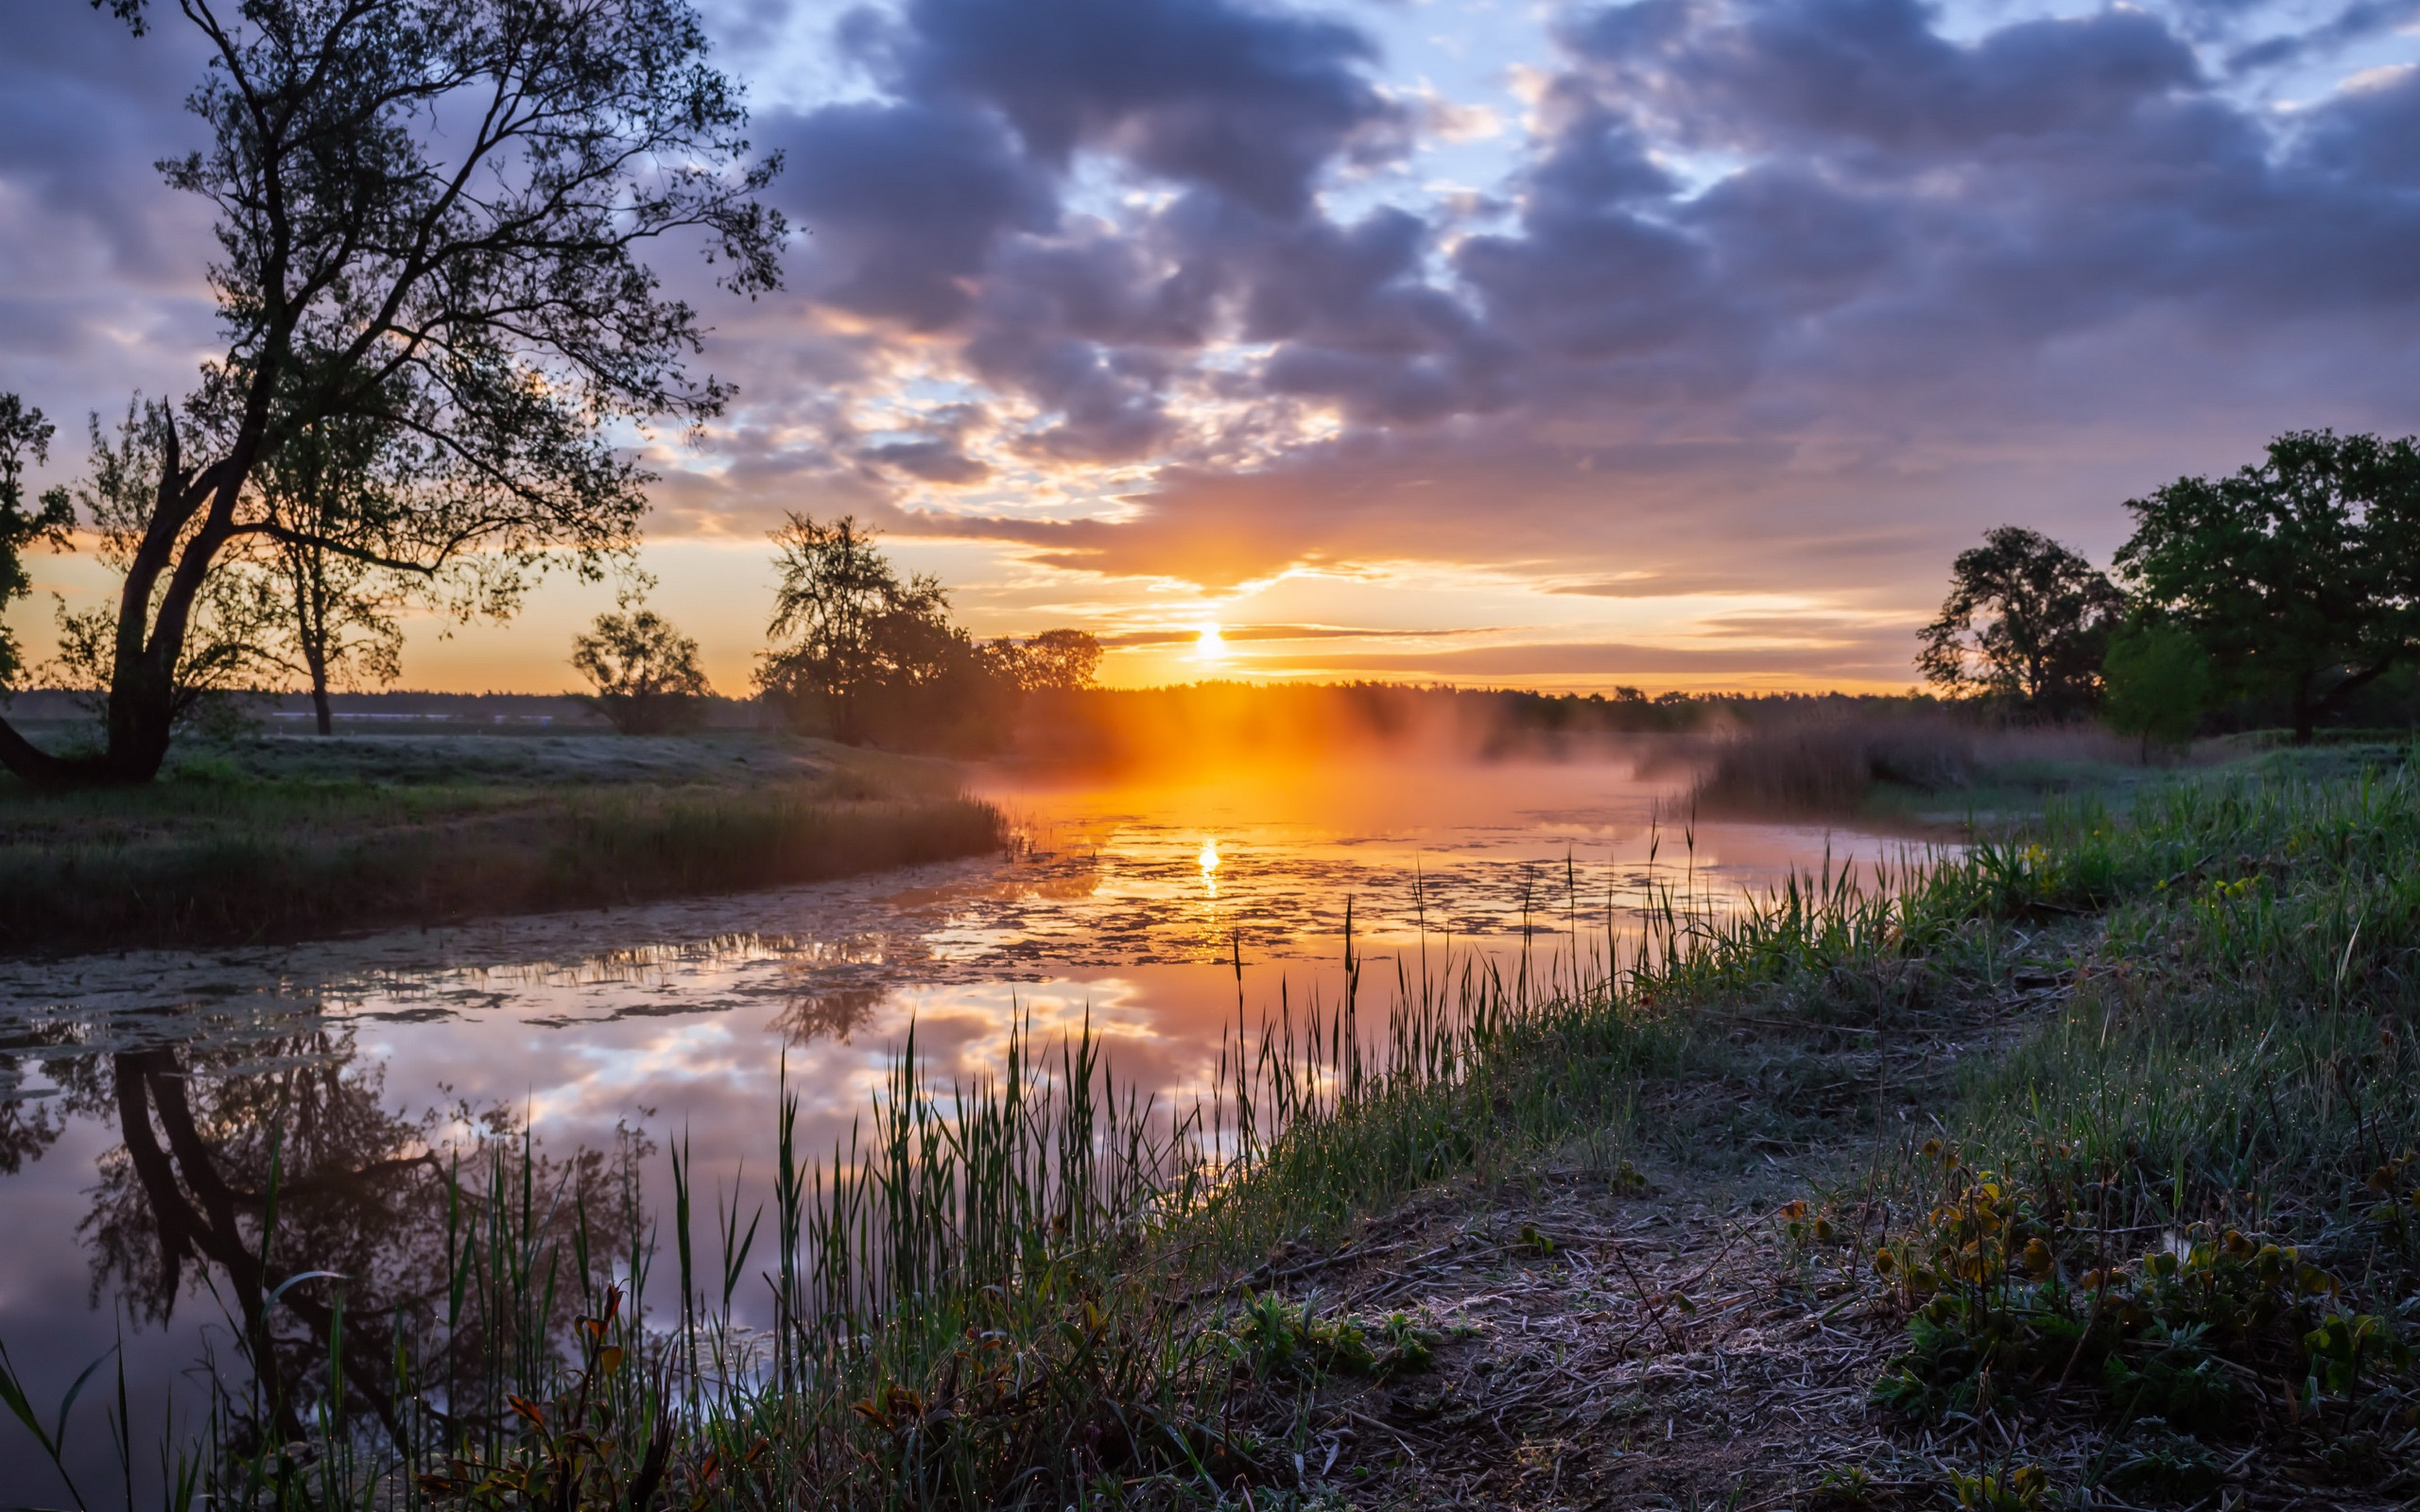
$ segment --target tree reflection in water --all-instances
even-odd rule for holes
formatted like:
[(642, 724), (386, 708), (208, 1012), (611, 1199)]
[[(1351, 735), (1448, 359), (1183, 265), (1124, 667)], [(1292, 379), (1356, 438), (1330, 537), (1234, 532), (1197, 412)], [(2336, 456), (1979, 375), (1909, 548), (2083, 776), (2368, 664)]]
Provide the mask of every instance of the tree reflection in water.
[(801, 991), (790, 996), (770, 1027), (791, 1047), (804, 1046), (822, 1037), (845, 1044), (889, 997), (890, 988), (878, 986), (852, 986), (820, 991)]
[[(562, 1160), (543, 1154), (510, 1109), (456, 1107), (409, 1116), (390, 1107), (381, 1062), (361, 1060), (350, 1029), (323, 1029), (226, 1048), (147, 1048), (50, 1065), (67, 1092), (68, 1110), (112, 1118), (122, 1143), (102, 1157), (94, 1206), (78, 1228), (92, 1249), (94, 1304), (114, 1293), (134, 1319), (166, 1326), (197, 1284), (219, 1299), (250, 1373), (240, 1387), (217, 1382), (221, 1409), (252, 1444), (295, 1439), (320, 1408), (373, 1418), (400, 1446), (412, 1431), (392, 1388), (401, 1349), (445, 1400), (415, 1404), (454, 1418), (506, 1410), (466, 1385), (485, 1377), (493, 1346), (462, 1298), (494, 1240), (478, 1226), (497, 1184), (510, 1185), (538, 1231), (519, 1236), (560, 1257), (585, 1256), (593, 1276), (562, 1275), (544, 1330), (559, 1338), (636, 1228), (630, 1163), (646, 1152), (627, 1130), (616, 1152), (583, 1148)], [(0, 1160), (21, 1160), (60, 1117), (43, 1112), (0, 1130)]]

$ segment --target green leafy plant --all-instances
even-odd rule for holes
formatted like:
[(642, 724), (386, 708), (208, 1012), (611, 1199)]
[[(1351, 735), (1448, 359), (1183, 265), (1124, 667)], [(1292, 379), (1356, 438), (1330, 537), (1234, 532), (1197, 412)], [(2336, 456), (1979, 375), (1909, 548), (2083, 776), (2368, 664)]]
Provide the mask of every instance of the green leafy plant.
[(2191, 1437), (2167, 1431), (2164, 1425), (2152, 1423), (2118, 1450), (2098, 1484), (2136, 1505), (2191, 1504), (2216, 1495), (2222, 1484), (2222, 1466), (2207, 1448)]
[(2039, 1466), (2021, 1466), (1999, 1471), (1989, 1471), (1970, 1476), (1954, 1471), (1950, 1472), (1951, 1490), (1962, 1512), (2033, 1512), (2044, 1504), (2048, 1487), (2048, 1474)]

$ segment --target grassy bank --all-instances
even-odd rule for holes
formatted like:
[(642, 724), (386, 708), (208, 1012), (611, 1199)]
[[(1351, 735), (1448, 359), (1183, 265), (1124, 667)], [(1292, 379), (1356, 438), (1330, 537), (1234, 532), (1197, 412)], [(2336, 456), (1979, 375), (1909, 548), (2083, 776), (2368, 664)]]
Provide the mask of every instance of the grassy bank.
[(961, 795), (944, 768), (746, 732), (639, 741), (608, 735), (268, 737), (179, 753), (161, 781), (141, 789), (47, 793), (0, 780), (0, 952), (17, 954), (299, 938), (367, 928), (801, 883), (994, 850), (1003, 841), (997, 813)]
[[(1229, 1047), (1218, 1085), (1198, 1108), (1153, 1109), (1122, 1093), (1083, 1045), (1021, 1048), (993, 1083), (937, 1091), (903, 1061), (858, 1144), (818, 1160), (778, 1120), (772, 1262), (751, 1262), (739, 1208), (678, 1176), (661, 1242), (601, 1254), (591, 1234), (643, 1234), (639, 1194), (561, 1197), (527, 1157), (492, 1146), (431, 1189), (440, 1271), (406, 1295), (353, 1297), (291, 1256), (252, 1283), (383, 1320), (374, 1351), (319, 1337), (319, 1365), (221, 1370), (220, 1414), (186, 1462), (228, 1506), (527, 1506), (1894, 1505), (2402, 1504), (2420, 1444), (2419, 1053), (2420, 781), (2406, 765), (2338, 751), (2136, 789), (2126, 811), (2058, 804), (2026, 834), (1908, 872), (1806, 878), (1752, 912), (1717, 918), (1655, 886), (1617, 901), (1648, 926), (1636, 947), (1577, 930), (1555, 950), (1367, 984), (1343, 1004), (1294, 1007)], [(769, 1283), (772, 1329), (738, 1328), (732, 1298)], [(634, 1316), (649, 1266), (677, 1280), (678, 1306)]]

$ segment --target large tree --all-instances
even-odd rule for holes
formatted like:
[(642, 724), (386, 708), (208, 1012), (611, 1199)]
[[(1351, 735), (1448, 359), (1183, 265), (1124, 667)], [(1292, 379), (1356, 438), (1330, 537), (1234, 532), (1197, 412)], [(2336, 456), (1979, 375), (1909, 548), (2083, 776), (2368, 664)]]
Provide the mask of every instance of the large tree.
[(262, 659), (307, 686), (319, 734), (333, 733), (332, 688), (340, 684), (389, 684), (401, 675), (402, 634), (398, 615), (419, 576), (377, 565), (372, 558), (390, 549), (398, 519), (411, 510), (415, 469), (428, 455), (371, 413), (329, 416), (300, 430), (264, 462), (256, 480), (263, 509), (288, 527), (245, 564), (281, 610), (258, 648)]
[[(475, 555), (507, 591), (557, 552), (587, 566), (632, 541), (646, 476), (610, 444), (615, 421), (697, 421), (718, 411), (726, 390), (688, 369), (701, 329), (690, 304), (667, 294), (641, 254), (666, 236), (700, 242), (728, 289), (750, 294), (775, 286), (783, 225), (754, 198), (777, 163), (750, 160), (738, 91), (709, 65), (700, 18), (678, 0), (177, 0), (213, 59), (188, 104), (211, 127), (211, 146), (162, 164), (167, 182), (216, 206), (219, 255), (209, 266), (227, 347), (204, 372), (204, 403), (165, 410), (150, 509), (132, 551), (112, 626), (104, 751), (85, 761), (43, 753), (0, 721), (0, 760), (34, 781), (145, 781), (156, 772), (167, 746), (187, 632), (215, 569), (248, 539), (314, 544), (400, 572), (431, 575)], [(261, 506), (258, 470), (300, 433), (333, 417), (366, 414), (426, 443), (443, 480), (416, 498), (382, 549), (323, 538)], [(146, 0), (97, 0), (141, 31)]]
[[(233, 570), (222, 562), (211, 570), (186, 613), (179, 654), (169, 672), (167, 715), (174, 725), (227, 707), (224, 696), (252, 685), (277, 670), (263, 650), (276, 636), (285, 614), (268, 580), (255, 572)], [(172, 435), (174, 419), (168, 404), (135, 397), (112, 431), (91, 416), (88, 472), (65, 491), (105, 567), (124, 575), (136, 559), (157, 499), (155, 482)], [(97, 700), (95, 712), (106, 721), (112, 678), (117, 656), (119, 609), (109, 605), (71, 610), (62, 600), (58, 612), (58, 655), (45, 671), (48, 681)]]
[[(880, 741), (927, 748), (969, 748), (999, 736), (1003, 704), (1018, 691), (996, 655), (952, 619), (947, 589), (930, 574), (901, 576), (875, 544), (875, 536), (848, 516), (826, 524), (795, 513), (774, 533), (780, 579), (769, 633), (775, 646), (760, 655), (757, 686), (796, 726), (823, 729), (848, 744)], [(1081, 651), (1060, 645), (1059, 661)]]
[(1080, 691), (1094, 686), (1103, 652), (1097, 637), (1079, 629), (1064, 627), (1045, 630), (1028, 639), (1004, 638), (986, 643), (984, 649), (998, 677), (1021, 693)]
[(1918, 664), (1928, 679), (1954, 696), (1984, 696), (2030, 718), (2065, 718), (2090, 710), (2098, 691), (2100, 670), (2108, 636), (2123, 608), (2123, 594), (2080, 554), (2030, 529), (2005, 525), (1988, 532), (1982, 545), (1959, 554), (1953, 563), (1951, 590), (1937, 619), (1921, 631)]
[(970, 639), (949, 621), (947, 591), (930, 575), (901, 576), (875, 543), (876, 536), (847, 515), (826, 524), (794, 512), (773, 535), (779, 581), (767, 634), (776, 644), (760, 656), (757, 685), (796, 725), (826, 727), (837, 739), (855, 745), (873, 738), (904, 693), (941, 679), (958, 663), (975, 666), (977, 657)]
[(571, 664), (593, 685), (594, 693), (575, 696), (626, 734), (654, 734), (691, 729), (702, 721), (711, 687), (701, 666), (698, 643), (651, 610), (626, 599), (623, 612), (600, 614), (589, 631), (575, 636)]
[(2420, 647), (2420, 442), (2320, 432), (2289, 433), (2270, 442), (2265, 459), (2221, 478), (2184, 477), (2129, 504), (2137, 529), (2117, 555), (2118, 569), (2146, 605), (2194, 634), (2238, 690), (2283, 700), (2298, 742), (2309, 742), (2319, 720), (2340, 712), (2353, 696)]

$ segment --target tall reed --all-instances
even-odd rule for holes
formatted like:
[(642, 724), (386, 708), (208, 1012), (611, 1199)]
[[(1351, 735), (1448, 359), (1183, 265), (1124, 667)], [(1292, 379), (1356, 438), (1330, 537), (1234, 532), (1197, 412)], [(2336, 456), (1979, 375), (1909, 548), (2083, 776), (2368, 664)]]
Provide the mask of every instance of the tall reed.
[[(627, 1168), (611, 1200), (499, 1147), (448, 1177), (446, 1297), (392, 1328), (391, 1421), (346, 1409), (346, 1354), (333, 1344), (322, 1379), (262, 1385), (309, 1398), (303, 1443), (276, 1443), (234, 1386), (199, 1456), (199, 1492), (244, 1507), (952, 1507), (1127, 1503), (1207, 1495), (1281, 1472), (1290, 1388), (1257, 1367), (1250, 1287), (1285, 1280), (1296, 1242), (1349, 1239), (1352, 1223), (1446, 1176), (1500, 1169), (1626, 1114), (1646, 1078), (1683, 1071), (1695, 1024), (1710, 1006), (1879, 962), (1979, 958), (1988, 975), (2013, 920), (2052, 920), (2115, 906), (2113, 938), (2143, 909), (2304, 856), (2366, 859), (2337, 888), (2265, 923), (2244, 890), (2225, 894), (2189, 937), (2214, 971), (2256, 971), (2299, 1002), (2349, 1003), (2385, 989), (2420, 942), (2420, 896), (2393, 860), (2420, 843), (2420, 792), (2407, 770), (2339, 792), (2289, 777), (2161, 788), (2122, 816), (2084, 805), (2056, 811), (2031, 837), (1870, 868), (1823, 866), (1764, 897), (1719, 907), (1673, 867), (1625, 895), (1582, 899), (1567, 875), (1549, 948), (1501, 958), (1445, 950), (1432, 971), (1403, 963), (1365, 1022), (1364, 960), (1351, 953), (1340, 1001), (1281, 1001), (1259, 1023), (1239, 1018), (1199, 1100), (1168, 1108), (1115, 1080), (1090, 1030), (1044, 1047), (1020, 1027), (996, 1073), (967, 1084), (936, 1082), (909, 1039), (863, 1124), (825, 1157), (800, 1147), (798, 1096), (785, 1086), (777, 1111), (773, 1202), (743, 1219), (738, 1192), (700, 1192), (684, 1148), (674, 1151), (672, 1203), (656, 1228)], [(1986, 1107), (2033, 1089), (2036, 1126), (2104, 1116), (2066, 1098), (2081, 1031), (2057, 1028), (1974, 1093)], [(2177, 1091), (2198, 1111), (2145, 1125), (2216, 1149), (2208, 1125), (2261, 1082)], [(659, 1240), (675, 1266), (678, 1302), (645, 1307)], [(2234, 1180), (2289, 1132), (2278, 1125), (2208, 1177)], [(742, 1289), (769, 1286), (771, 1325), (743, 1324)], [(2127, 1073), (2138, 1102), (2156, 1057)], [(750, 1258), (769, 1217), (770, 1263)]]

